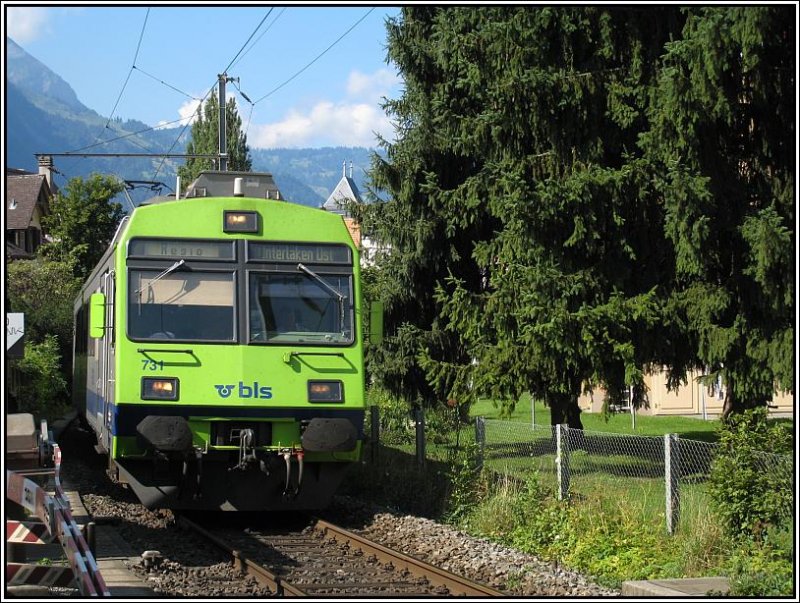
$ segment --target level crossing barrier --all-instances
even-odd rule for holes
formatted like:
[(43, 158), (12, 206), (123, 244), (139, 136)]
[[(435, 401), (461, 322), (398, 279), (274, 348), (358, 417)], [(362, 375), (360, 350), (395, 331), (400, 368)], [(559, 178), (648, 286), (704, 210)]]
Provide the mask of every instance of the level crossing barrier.
[(31, 516), (37, 518), (39, 522), (17, 521), (7, 522), (7, 543), (41, 543), (58, 541), (64, 551), (69, 567), (42, 566), (10, 562), (6, 563), (6, 585), (38, 584), (44, 586), (77, 586), (83, 596), (107, 596), (111, 595), (100, 572), (95, 558), (71, 512), (71, 508), (60, 482), (61, 451), (48, 430), (46, 421), (42, 421), (39, 436), (40, 458), (52, 463), (51, 471), (56, 490), (52, 495), (26, 475), (44, 475), (40, 470), (29, 471), (6, 469), (6, 499), (19, 505)]

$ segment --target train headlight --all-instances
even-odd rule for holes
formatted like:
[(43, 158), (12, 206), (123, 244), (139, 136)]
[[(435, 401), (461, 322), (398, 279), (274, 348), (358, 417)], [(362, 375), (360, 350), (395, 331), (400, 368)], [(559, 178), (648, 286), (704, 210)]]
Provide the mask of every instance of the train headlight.
[(256, 211), (236, 211), (224, 210), (223, 231), (227, 233), (257, 233), (259, 229), (258, 214)]
[(337, 403), (344, 401), (343, 385), (341, 381), (308, 381), (308, 398), (309, 402)]
[(179, 396), (179, 382), (177, 378), (160, 378), (142, 377), (141, 398), (144, 400), (178, 400)]

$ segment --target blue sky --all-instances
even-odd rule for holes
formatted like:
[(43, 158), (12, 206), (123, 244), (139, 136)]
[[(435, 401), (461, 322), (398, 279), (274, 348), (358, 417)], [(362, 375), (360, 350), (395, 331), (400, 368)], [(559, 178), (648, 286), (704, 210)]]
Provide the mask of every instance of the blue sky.
[[(273, 7), (255, 4), (232, 7), (193, 5), (180, 6), (138, 5), (95, 7), (49, 6), (21, 7), (6, 2), (6, 34), (71, 85), (82, 103), (102, 115), (136, 119), (153, 126), (189, 117), (220, 74), (245, 47), (227, 74), (239, 78), (238, 87), (255, 103), (253, 107), (238, 94), (235, 84), (228, 84), (228, 95), (234, 94), (252, 148), (348, 146), (375, 146), (375, 131), (391, 139), (392, 127), (380, 105), (382, 97), (399, 98), (402, 86), (394, 65), (387, 64), (385, 18), (399, 15), (398, 7), (362, 5), (289, 5)], [(294, 76), (279, 91), (269, 93)]]

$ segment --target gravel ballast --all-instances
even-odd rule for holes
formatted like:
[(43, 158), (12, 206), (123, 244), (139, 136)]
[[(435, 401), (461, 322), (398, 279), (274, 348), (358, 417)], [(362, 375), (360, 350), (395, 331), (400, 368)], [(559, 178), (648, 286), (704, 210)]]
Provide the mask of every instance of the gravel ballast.
[[(88, 511), (102, 522), (113, 527), (130, 546), (133, 555), (141, 559), (130, 568), (149, 583), (159, 596), (203, 597), (216, 596), (271, 596), (269, 590), (242, 576), (223, 555), (199, 537), (179, 527), (172, 512), (167, 510), (148, 510), (138, 503), (130, 491), (110, 481), (104, 471), (104, 458), (93, 453), (91, 434), (72, 425), (59, 437), (63, 455), (62, 478), (66, 487), (78, 490)], [(395, 512), (348, 497), (336, 497), (330, 509), (320, 515), (368, 538), (442, 568), (514, 595), (592, 597), (619, 596), (620, 592), (596, 585), (579, 574), (540, 560), (535, 557), (455, 529), (428, 519)]]

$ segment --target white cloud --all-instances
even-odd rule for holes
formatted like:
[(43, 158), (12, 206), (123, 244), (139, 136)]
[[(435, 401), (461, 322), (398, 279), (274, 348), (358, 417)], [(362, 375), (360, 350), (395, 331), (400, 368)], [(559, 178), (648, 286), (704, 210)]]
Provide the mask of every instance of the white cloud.
[[(179, 117), (183, 120), (188, 120), (188, 123), (194, 123), (197, 120), (200, 101), (195, 99), (190, 99), (181, 105), (178, 110)], [(180, 122), (183, 124), (187, 123), (186, 121)]]
[(388, 138), (392, 131), (390, 122), (378, 105), (363, 103), (342, 103), (334, 104), (328, 100), (317, 104), (305, 114), (295, 110), (290, 111), (282, 121), (265, 125), (251, 125), (247, 143), (254, 148), (342, 146), (376, 146), (376, 132)]
[(49, 33), (49, 21), (51, 14), (49, 9), (42, 7), (8, 7), (7, 11), (6, 28), (6, 34), (18, 43), (23, 44), (33, 41)]
[[(198, 108), (200, 104), (200, 100), (195, 97), (184, 102), (177, 110), (180, 121), (171, 121), (161, 120), (156, 127), (182, 127), (187, 124), (192, 124), (197, 120), (198, 114)], [(226, 92), (226, 98), (228, 102), (236, 96), (233, 92)], [(242, 110), (240, 106), (240, 102), (237, 98), (237, 107), (241, 118), (246, 120), (246, 116), (242, 118)]]
[(352, 97), (378, 102), (384, 96), (390, 96), (390, 92), (401, 82), (401, 78), (395, 73), (385, 68), (383, 68), (371, 74), (365, 74), (359, 71), (353, 71), (349, 74), (347, 84), (347, 94)]
[(263, 125), (251, 125), (248, 134), (248, 144), (254, 148), (342, 146), (376, 146), (376, 133), (391, 140), (394, 132), (391, 123), (379, 105), (383, 96), (392, 97), (394, 89), (401, 83), (400, 78), (388, 69), (381, 69), (370, 75), (354, 70), (348, 76), (346, 88), (347, 100), (336, 102), (327, 100), (318, 102), (308, 110), (292, 109), (279, 122)]
[(197, 109), (200, 101), (192, 99), (183, 103), (177, 110), (180, 121), (172, 121), (162, 120), (157, 123), (156, 128), (169, 128), (182, 127), (187, 124), (191, 124), (195, 122), (197, 118)]

